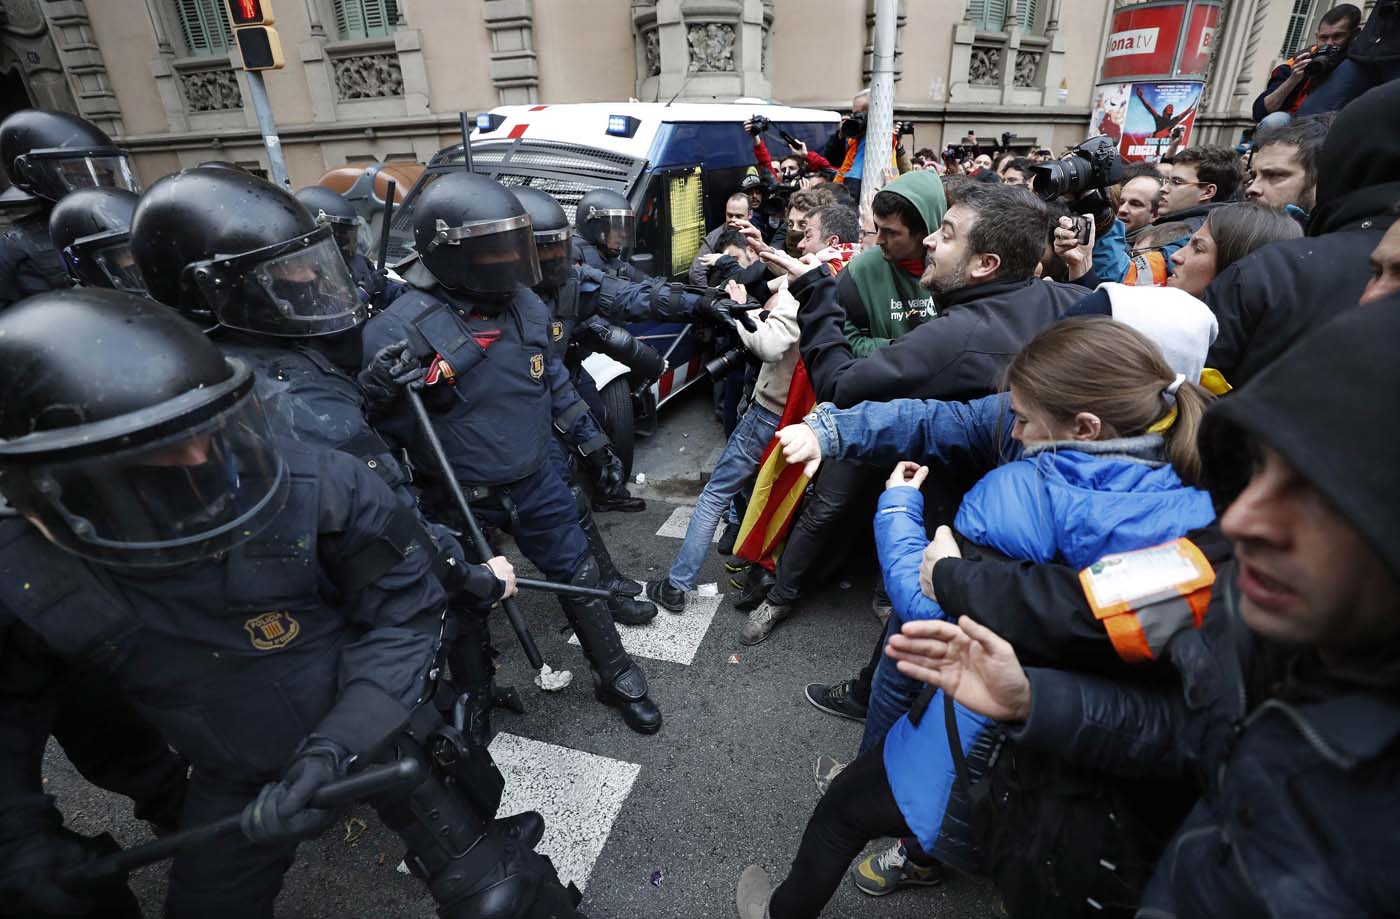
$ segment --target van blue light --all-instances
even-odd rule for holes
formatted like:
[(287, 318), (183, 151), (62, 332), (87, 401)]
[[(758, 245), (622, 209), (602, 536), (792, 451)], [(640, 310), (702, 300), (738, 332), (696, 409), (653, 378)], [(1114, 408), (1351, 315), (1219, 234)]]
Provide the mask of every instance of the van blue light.
[(625, 115), (609, 115), (606, 133), (613, 136), (630, 138), (634, 136), (640, 125), (640, 120), (634, 117)]
[(506, 120), (504, 115), (483, 112), (477, 114), (475, 123), (477, 130), (483, 133), (490, 133), (495, 131)]

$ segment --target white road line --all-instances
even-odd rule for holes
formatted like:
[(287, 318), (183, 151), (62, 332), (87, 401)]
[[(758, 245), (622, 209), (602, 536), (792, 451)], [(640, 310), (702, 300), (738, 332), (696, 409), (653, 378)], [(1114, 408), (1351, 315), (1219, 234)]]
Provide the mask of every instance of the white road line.
[(498, 815), (507, 816), (528, 810), (538, 810), (546, 820), (546, 832), (537, 850), (551, 858), (564, 884), (572, 881), (583, 889), (641, 769), (639, 765), (500, 732), (490, 744), (490, 754), (505, 777), (505, 788)]
[[(693, 506), (677, 506), (655, 535), (680, 539), (684, 538), (691, 518), (695, 509)], [(723, 520), (717, 527), (711, 541), (715, 543), (719, 541), (723, 525)]]
[[(694, 592), (688, 592), (686, 610), (681, 614), (674, 614), (662, 609), (652, 621), (642, 626), (619, 625), (618, 629), (624, 647), (631, 655), (685, 665), (691, 664), (723, 599), (723, 595), (701, 596)], [(570, 644), (579, 645), (576, 634), (568, 640)]]

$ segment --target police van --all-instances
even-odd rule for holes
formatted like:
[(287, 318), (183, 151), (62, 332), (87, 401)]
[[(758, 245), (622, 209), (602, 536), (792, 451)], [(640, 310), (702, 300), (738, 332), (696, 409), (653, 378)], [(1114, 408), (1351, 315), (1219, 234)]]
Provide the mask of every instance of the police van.
[[(819, 151), (840, 122), (834, 111), (785, 107), (756, 100), (733, 103), (590, 103), (499, 107), (477, 115), (471, 135), (471, 169), (508, 185), (529, 185), (555, 196), (572, 221), (577, 201), (592, 188), (610, 188), (626, 195), (638, 216), (635, 264), (661, 277), (684, 277), (709, 228), (722, 223), (725, 200), (755, 166), (752, 139), (742, 127), (755, 114), (768, 118), (772, 125), (764, 137), (775, 161), (790, 151), (777, 132), (783, 131)], [(646, 321), (628, 327), (667, 358), (670, 368), (650, 389), (634, 386), (627, 367), (598, 353), (583, 362), (602, 396), (607, 418), (602, 419), (629, 471), (634, 430), (654, 429), (657, 408), (702, 378), (710, 330), (695, 325)], [(442, 174), (465, 168), (464, 146), (459, 143), (436, 154), (394, 215), (390, 235), (390, 256), (395, 262), (411, 252), (413, 207), (422, 190)]]

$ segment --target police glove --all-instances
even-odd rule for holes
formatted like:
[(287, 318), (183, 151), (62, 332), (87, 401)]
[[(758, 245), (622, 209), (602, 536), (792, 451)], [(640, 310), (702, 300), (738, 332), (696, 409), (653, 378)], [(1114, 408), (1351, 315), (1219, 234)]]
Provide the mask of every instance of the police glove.
[(625, 476), (623, 463), (610, 446), (604, 446), (587, 455), (586, 459), (595, 471), (600, 490), (609, 495), (615, 494), (625, 486)]
[(748, 303), (741, 304), (732, 299), (720, 296), (712, 299), (706, 297), (697, 305), (696, 312), (697, 316), (717, 322), (728, 327), (734, 320), (750, 332), (757, 332), (757, 326), (749, 316), (748, 311), (758, 308), (758, 304)]
[(335, 822), (337, 811), (333, 809), (319, 809), (309, 806), (312, 796), (324, 786), (344, 776), (350, 757), (348, 749), (325, 737), (311, 735), (301, 744), (293, 760), (280, 781), (265, 785), (253, 802), (246, 806), (241, 815), (241, 831), (250, 841), (260, 844), (280, 843), (312, 838), (322, 833)]
[(5, 869), (0, 874), (0, 902), (21, 908), (13, 915), (70, 916), (88, 916), (95, 904), (57, 883), (54, 877), (65, 869), (73, 868), (88, 860), (88, 852), (75, 840), (57, 833), (43, 832), (28, 835), (10, 845), (0, 846)]
[(365, 368), (361, 370), (357, 378), (358, 385), (371, 405), (379, 405), (394, 401), (412, 384), (423, 379), (426, 374), (426, 369), (413, 353), (407, 341), (399, 341), (379, 349)]

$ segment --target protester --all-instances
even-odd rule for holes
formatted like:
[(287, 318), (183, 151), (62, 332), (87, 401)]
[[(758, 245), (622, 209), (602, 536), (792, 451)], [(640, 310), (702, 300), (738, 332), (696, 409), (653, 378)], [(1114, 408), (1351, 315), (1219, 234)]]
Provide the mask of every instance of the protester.
[[(1103, 318), (1060, 323), (1039, 333), (1011, 363), (1007, 374), (1016, 421), (1011, 435), (1026, 446), (1025, 458), (998, 468), (965, 497), (955, 525), (969, 540), (1014, 558), (1040, 562), (1063, 558), (1085, 566), (1105, 553), (1155, 545), (1210, 522), (1215, 516), (1207, 494), (1182, 485), (1198, 472), (1195, 435), (1210, 396), (1174, 372), (1151, 342), (1127, 326)], [(833, 892), (846, 865), (873, 838), (890, 835), (915, 838), (928, 851), (960, 850), (961, 868), (975, 867), (963, 830), (950, 846), (937, 847), (954, 776), (941, 717), (900, 718), (918, 691), (918, 682), (897, 673), (888, 658), (879, 665), (860, 757), (836, 777), (811, 819), (788, 880), (768, 897), (766, 874), (752, 865), (740, 880), (737, 908), (744, 919), (815, 917)], [(919, 488), (929, 468), (902, 461), (890, 477), (875, 520), (882, 564), (898, 621), (943, 618), (942, 610), (919, 592), (918, 562), (926, 541)], [(857, 874), (857, 887), (878, 896), (903, 886), (936, 883), (941, 877), (937, 861), (912, 862), (913, 838), (865, 861)], [(989, 746), (972, 750), (991, 722), (963, 711), (958, 718), (968, 753), (990, 754)], [(951, 819), (960, 827), (967, 819), (965, 812)]]
[(717, 247), (718, 240), (725, 230), (733, 228), (748, 218), (750, 212), (748, 195), (742, 191), (736, 191), (725, 200), (724, 222), (710, 231), (703, 240), (688, 272), (688, 280), (694, 286), (705, 286), (709, 267), (702, 259), (706, 256), (719, 251)]
[(1189, 147), (1175, 154), (1170, 164), (1170, 173), (1159, 207), (1159, 221), (1188, 221), (1198, 226), (1211, 206), (1232, 200), (1243, 178), (1237, 157), (1233, 150), (1219, 146)]
[(1277, 208), (1295, 207), (1303, 221), (1315, 203), (1320, 153), (1334, 117), (1329, 114), (1298, 118), (1283, 126), (1264, 128), (1255, 136), (1252, 162), (1253, 178), (1246, 187), (1245, 198)]
[(999, 173), (1002, 184), (1019, 187), (1031, 187), (1031, 171), (1033, 164), (1029, 158), (1021, 157), (1015, 157), (1008, 161)]
[[(1347, 49), (1360, 28), (1362, 11), (1355, 5), (1343, 3), (1336, 6), (1324, 13), (1317, 28), (1314, 43), (1274, 68), (1265, 89), (1253, 103), (1253, 118), (1255, 122), (1265, 122), (1274, 112), (1289, 116), (1296, 112), (1312, 92), (1316, 91), (1331, 78), (1347, 53)], [(1327, 49), (1325, 54), (1318, 56), (1319, 49)]]
[[(901, 673), (939, 687), (973, 711), (1011, 723), (1014, 742), (1128, 776), (1194, 775), (1203, 786), (1201, 797), (1167, 846), (1142, 900), (1140, 916), (1387, 915), (1400, 895), (1387, 838), (1398, 816), (1394, 779), (1400, 767), (1400, 716), (1394, 703), (1400, 644), (1400, 546), (1395, 538), (1399, 441), (1380, 393), (1400, 390), (1400, 366), (1391, 353), (1400, 329), (1400, 304), (1394, 301), (1349, 313), (1315, 331), (1247, 386), (1209, 411), (1201, 430), (1205, 475), (1234, 553), (1208, 567), (1209, 606), (1199, 615), (1172, 616), (1170, 608), (1146, 604), (1119, 614), (1154, 632), (1142, 645), (1114, 642), (1125, 653), (1145, 653), (1174, 667), (1180, 687), (1153, 690), (1037, 667), (1023, 669), (1014, 646), (974, 621), (913, 623), (890, 643)], [(934, 563), (932, 582), (946, 608), (942, 569), (990, 566), (1007, 593), (1028, 591), (1037, 606), (1095, 615), (1071, 571), (1042, 572), (946, 558)], [(1131, 552), (1104, 561), (1128, 572), (1136, 559)]]
[(1147, 171), (1129, 178), (1122, 184), (1119, 195), (1120, 203), (1116, 213), (1119, 220), (1123, 221), (1125, 233), (1130, 243), (1135, 241), (1134, 235), (1151, 224), (1156, 217), (1164, 186), (1162, 179), (1150, 167)]
[[(1400, 291), (1400, 222), (1394, 222), (1370, 255), (1371, 276), (1359, 301), (1363, 305), (1377, 301)], [(1392, 210), (1392, 214), (1400, 213), (1400, 201)]]

